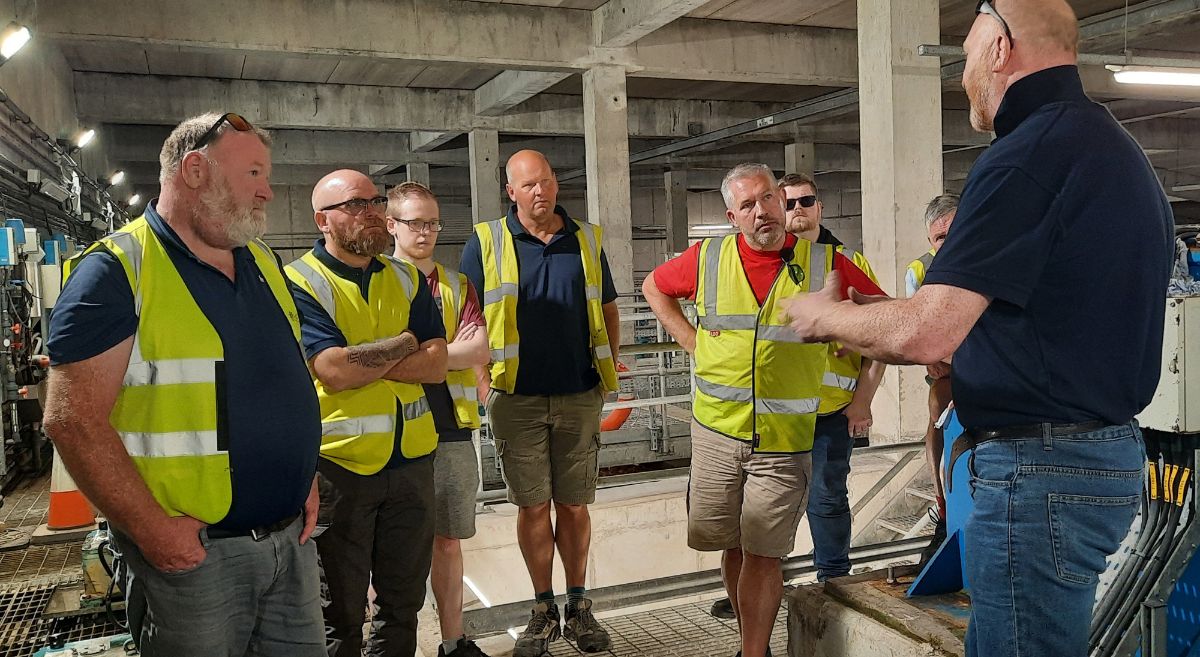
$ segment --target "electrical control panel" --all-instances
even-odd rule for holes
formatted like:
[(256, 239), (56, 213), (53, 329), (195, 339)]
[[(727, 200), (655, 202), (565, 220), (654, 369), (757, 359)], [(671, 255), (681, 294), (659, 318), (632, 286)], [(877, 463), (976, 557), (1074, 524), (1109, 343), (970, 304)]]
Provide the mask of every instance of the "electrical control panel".
[(1150, 404), (1138, 417), (1139, 423), (1144, 427), (1172, 433), (1200, 433), (1200, 296), (1194, 297), (1172, 297), (1167, 299), (1164, 333), (1163, 358), (1159, 385)]

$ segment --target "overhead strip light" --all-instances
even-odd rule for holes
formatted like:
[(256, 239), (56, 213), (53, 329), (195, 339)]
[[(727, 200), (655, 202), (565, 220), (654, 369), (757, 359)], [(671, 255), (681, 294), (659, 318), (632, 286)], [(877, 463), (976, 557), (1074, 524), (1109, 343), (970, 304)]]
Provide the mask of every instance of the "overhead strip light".
[(14, 22), (10, 22), (6, 28), (0, 32), (0, 60), (6, 61), (12, 57), (30, 40), (31, 36), (29, 29)]
[(1105, 68), (1113, 72), (1115, 81), (1124, 84), (1136, 84), (1170, 86), (1200, 86), (1200, 68), (1174, 68), (1135, 66), (1125, 66), (1109, 65)]

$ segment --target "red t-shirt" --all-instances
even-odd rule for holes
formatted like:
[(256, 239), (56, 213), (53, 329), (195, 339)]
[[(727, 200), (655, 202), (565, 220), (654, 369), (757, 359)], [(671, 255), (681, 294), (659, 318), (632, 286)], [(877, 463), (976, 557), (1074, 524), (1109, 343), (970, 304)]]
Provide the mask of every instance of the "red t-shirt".
[[(653, 272), (654, 281), (659, 290), (671, 297), (694, 299), (697, 291), (698, 258), (701, 243), (697, 242), (677, 257), (656, 268)], [(758, 251), (751, 248), (740, 233), (737, 237), (738, 252), (751, 287), (760, 305), (765, 301), (776, 278), (784, 264), (779, 251)], [(834, 268), (841, 276), (841, 297), (847, 298), (849, 288), (853, 287), (861, 293), (869, 295), (880, 295), (885, 294), (868, 276), (843, 254), (834, 252)], [(788, 235), (784, 246), (793, 248), (797, 241), (796, 236)]]
[[(472, 284), (468, 278), (463, 307), (460, 312), (460, 323), (465, 322), (472, 323), (481, 327), (485, 327), (485, 320), (479, 303), (477, 294)], [(438, 271), (435, 267), (425, 278), (435, 300), (441, 309), (440, 298), (440, 289), (438, 283)]]

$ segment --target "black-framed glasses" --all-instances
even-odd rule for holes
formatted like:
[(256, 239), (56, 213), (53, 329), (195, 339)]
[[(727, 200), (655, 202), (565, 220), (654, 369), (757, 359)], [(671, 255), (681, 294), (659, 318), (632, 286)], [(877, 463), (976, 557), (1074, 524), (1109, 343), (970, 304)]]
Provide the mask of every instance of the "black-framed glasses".
[(357, 198), (350, 199), (321, 208), (320, 212), (327, 212), (332, 210), (339, 209), (349, 214), (357, 216), (361, 214), (369, 208), (379, 213), (385, 213), (389, 202), (387, 196), (377, 196), (369, 199)]
[(417, 233), (422, 233), (427, 230), (430, 232), (440, 232), (443, 228), (443, 224), (439, 221), (410, 220), (394, 219), (395, 221), (406, 225), (410, 231)]
[(253, 131), (253, 127), (245, 118), (238, 114), (230, 112), (224, 114), (204, 133), (200, 137), (187, 151), (199, 150), (209, 143), (215, 136), (222, 125), (227, 122), (236, 130), (240, 132)]
[(1001, 15), (996, 10), (989, 0), (979, 0), (976, 9), (976, 15), (982, 13), (990, 15), (996, 19), (1000, 23), (1004, 30), (1006, 37), (1012, 41), (1012, 33), (1007, 23)]
[(805, 195), (795, 198), (790, 198), (786, 199), (786, 211), (792, 211), (798, 206), (805, 208), (811, 208), (817, 203), (817, 196), (813, 195)]

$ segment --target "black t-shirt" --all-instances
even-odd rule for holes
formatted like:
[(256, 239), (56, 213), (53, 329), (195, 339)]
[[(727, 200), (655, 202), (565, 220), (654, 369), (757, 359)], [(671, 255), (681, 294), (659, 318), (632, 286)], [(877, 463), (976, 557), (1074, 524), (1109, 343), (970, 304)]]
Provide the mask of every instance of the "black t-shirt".
[(953, 396), (964, 427), (981, 428), (1045, 422), (1129, 421), (1149, 403), (1159, 380), (1166, 290), (1173, 250), (1173, 219), (1170, 206), (1144, 152), (1104, 107), (1090, 101), (1085, 95), (1075, 66), (1048, 69), (1019, 80), (1008, 89), (995, 120), (997, 138), (972, 168), (950, 234), (926, 276), (924, 285), (945, 284), (974, 291), (993, 299), (954, 356)]

